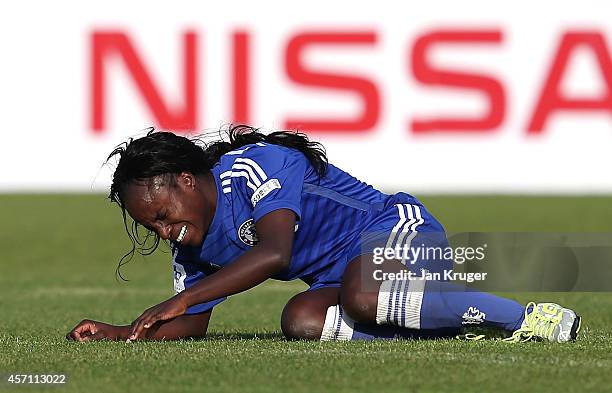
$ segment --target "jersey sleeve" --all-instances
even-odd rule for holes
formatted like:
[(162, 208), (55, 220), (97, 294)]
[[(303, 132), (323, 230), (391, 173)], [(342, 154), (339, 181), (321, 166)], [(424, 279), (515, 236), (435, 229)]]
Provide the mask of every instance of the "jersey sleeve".
[[(196, 263), (190, 252), (187, 248), (180, 248), (173, 245), (172, 250), (173, 259), (174, 289), (175, 293), (177, 294), (192, 286), (205, 277), (213, 273), (212, 269), (206, 265), (201, 263)], [(185, 314), (194, 314), (203, 313), (211, 310), (212, 308), (226, 299), (224, 297), (204, 303), (197, 304), (189, 307)]]
[(253, 208), (252, 216), (255, 222), (268, 213), (280, 209), (288, 209), (294, 211), (298, 218), (301, 216), (301, 197), (305, 176), (309, 163), (305, 156), (299, 151), (275, 145), (261, 143), (237, 156), (232, 166), (231, 173), (231, 183), (232, 193), (235, 193)]

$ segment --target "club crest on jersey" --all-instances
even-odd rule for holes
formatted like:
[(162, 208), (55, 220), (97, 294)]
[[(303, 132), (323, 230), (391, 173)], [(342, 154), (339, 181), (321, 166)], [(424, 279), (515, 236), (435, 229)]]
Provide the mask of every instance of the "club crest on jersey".
[(173, 260), (174, 282), (174, 289), (177, 294), (185, 290), (185, 286), (184, 282), (187, 276), (184, 266), (177, 262)]
[(249, 219), (240, 225), (238, 232), (238, 238), (245, 244), (249, 246), (253, 246), (257, 244), (258, 241), (256, 233), (255, 226), (253, 219)]
[(484, 320), (486, 316), (486, 314), (475, 307), (469, 307), (467, 311), (463, 314), (462, 318), (463, 318), (462, 324), (480, 324), (485, 321)]

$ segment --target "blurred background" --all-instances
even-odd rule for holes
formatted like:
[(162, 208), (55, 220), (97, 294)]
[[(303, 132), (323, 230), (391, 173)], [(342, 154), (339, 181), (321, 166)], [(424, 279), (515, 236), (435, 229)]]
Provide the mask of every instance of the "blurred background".
[[(109, 0), (103, 2), (33, 1), (0, 4), (0, 312), (1, 372), (68, 372), (72, 382), (68, 391), (83, 391), (84, 387), (121, 392), (128, 388), (171, 391), (236, 391), (236, 385), (273, 390), (272, 380), (292, 391), (327, 391), (377, 389), (404, 391), (408, 380), (418, 391), (467, 391), (494, 384), (499, 391), (517, 391), (515, 373), (526, 384), (545, 375), (556, 375), (540, 391), (601, 389), (609, 385), (611, 293), (564, 292), (508, 295), (519, 301), (556, 301), (585, 315), (584, 340), (572, 347), (571, 363), (565, 348), (541, 351), (537, 345), (509, 350), (488, 342), (475, 347), (461, 342), (422, 343), (416, 342), (319, 347), (317, 343), (284, 343), (278, 321), (286, 300), (307, 287), (302, 283), (267, 283), (214, 309), (209, 335), (213, 340), (152, 345), (108, 343), (72, 347), (63, 336), (83, 318), (128, 325), (146, 308), (171, 296), (173, 275), (167, 246), (149, 258), (137, 257), (122, 270), (129, 283), (116, 279), (114, 268), (130, 247), (118, 209), (105, 199), (114, 168), (103, 163), (115, 146), (151, 127), (191, 135), (205, 133), (213, 138), (231, 123), (247, 123), (263, 130), (296, 129), (325, 144), (331, 162), (386, 192), (404, 191), (418, 196), (450, 232), (497, 232), (612, 233), (612, 178), (609, 174), (612, 137), (612, 78), (610, 6), (599, 1), (539, 2), (450, 1), (402, 2), (383, 0), (368, 2), (311, 0), (306, 2), (200, 1), (145, 2)], [(612, 249), (597, 260), (599, 269), (606, 272)], [(533, 273), (542, 278), (550, 269)]]
[(611, 193), (612, 177), (608, 176), (608, 152), (612, 136), (612, 66), (609, 43), (609, 15), (595, 2), (521, 4), (480, 1), (431, 1), (410, 6), (388, 1), (366, 4), (314, 0), (306, 3), (282, 2), (265, 9), (261, 3), (242, 1), (205, 3), (194, 1), (153, 4), (117, 1), (95, 2), (28, 2), (4, 6), (0, 16), (0, 118), (2, 122), (2, 152), (0, 156), (0, 192), (105, 192), (112, 172), (101, 165), (113, 147), (149, 126), (185, 133), (215, 132), (233, 122), (247, 123), (265, 130), (300, 129), (327, 146), (331, 160), (360, 178), (388, 191), (403, 190), (415, 193)]

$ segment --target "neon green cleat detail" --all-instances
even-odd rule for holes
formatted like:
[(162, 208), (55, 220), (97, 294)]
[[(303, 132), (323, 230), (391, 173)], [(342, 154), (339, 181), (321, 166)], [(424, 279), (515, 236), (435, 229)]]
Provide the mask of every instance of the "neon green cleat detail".
[(539, 303), (529, 302), (526, 307), (524, 320), (520, 329), (513, 332), (512, 336), (502, 340), (508, 342), (522, 342), (529, 341), (533, 339), (544, 339), (553, 342), (561, 343), (575, 340), (580, 329), (581, 319), (571, 310), (554, 303)]

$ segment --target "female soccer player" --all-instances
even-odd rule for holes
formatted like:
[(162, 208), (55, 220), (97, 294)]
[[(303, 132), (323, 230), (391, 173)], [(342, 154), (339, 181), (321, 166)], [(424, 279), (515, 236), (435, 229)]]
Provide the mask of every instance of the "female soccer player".
[(135, 222), (128, 234), (135, 246), (147, 251), (136, 230), (142, 225), (155, 240), (153, 250), (162, 238), (172, 245), (175, 296), (147, 310), (130, 325), (116, 326), (89, 320), (82, 321), (66, 336), (70, 339), (84, 341), (102, 339), (175, 339), (205, 336), (212, 309), (227, 297), (247, 290), (271, 278), (287, 281), (301, 278), (310, 288), (289, 300), (282, 313), (281, 328), (287, 339), (337, 340), (414, 337), (438, 337), (455, 333), (466, 324), (503, 330), (509, 333), (508, 341), (521, 341), (538, 338), (562, 343), (575, 339), (581, 320), (573, 311), (551, 303), (521, 305), (514, 301), (485, 293), (467, 290), (443, 279), (452, 268), (452, 260), (445, 258), (417, 258), (400, 252), (415, 246), (448, 247), (443, 227), (416, 198), (404, 193), (386, 195), (327, 162), (323, 148), (300, 133), (274, 132), (266, 136), (247, 126), (235, 126), (229, 130), (229, 140), (202, 146), (195, 141), (171, 133), (150, 131), (146, 137), (129, 141), (115, 149), (108, 158), (119, 157), (109, 196), (121, 209), (127, 230), (127, 213)]

